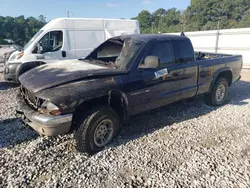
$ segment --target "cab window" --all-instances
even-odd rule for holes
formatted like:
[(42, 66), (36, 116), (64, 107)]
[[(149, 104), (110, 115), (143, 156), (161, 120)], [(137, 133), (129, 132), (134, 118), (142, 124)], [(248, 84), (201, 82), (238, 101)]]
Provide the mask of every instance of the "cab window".
[[(171, 65), (175, 63), (175, 59), (172, 47), (170, 42), (168, 41), (163, 41), (161, 42), (156, 42), (149, 51), (145, 57), (149, 56), (153, 56), (158, 57), (160, 62), (159, 63), (159, 67), (157, 68), (167, 67), (165, 66)], [(140, 63), (139, 68), (144, 67), (144, 63), (145, 59)]]
[(176, 60), (176, 63), (189, 63), (194, 61), (194, 51), (191, 43), (190, 40), (186, 39), (183, 39), (179, 40), (173, 40), (172, 43), (173, 48)]
[(40, 50), (41, 53), (49, 52), (53, 52), (61, 50), (63, 43), (63, 32), (61, 31), (51, 31), (44, 35), (42, 39), (38, 42), (38, 51)]

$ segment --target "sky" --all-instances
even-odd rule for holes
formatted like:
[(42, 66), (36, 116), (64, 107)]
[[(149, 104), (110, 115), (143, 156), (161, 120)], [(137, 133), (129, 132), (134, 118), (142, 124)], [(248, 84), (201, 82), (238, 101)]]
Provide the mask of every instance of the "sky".
[(159, 8), (163, 8), (168, 9), (174, 7), (182, 10), (186, 8), (189, 4), (191, 0), (175, 0), (173, 1), (167, 0), (107, 0), (0, 0), (0, 16), (18, 16), (23, 15), (26, 17), (30, 16), (37, 17), (40, 15), (45, 15), (47, 21), (55, 18), (67, 16), (67, 11), (70, 11), (70, 17), (78, 17), (101, 18), (129, 18), (136, 17), (141, 10), (147, 10), (151, 12), (155, 11)]

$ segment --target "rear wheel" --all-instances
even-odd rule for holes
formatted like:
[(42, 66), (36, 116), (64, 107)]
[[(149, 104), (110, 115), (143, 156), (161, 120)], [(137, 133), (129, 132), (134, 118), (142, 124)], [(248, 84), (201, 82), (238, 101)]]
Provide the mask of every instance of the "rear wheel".
[(78, 151), (83, 152), (85, 152), (89, 154), (93, 154), (103, 149), (106, 145), (112, 141), (112, 140), (117, 134), (120, 128), (120, 124), (118, 115), (117, 114), (113, 109), (108, 106), (100, 106), (94, 108), (87, 113), (83, 114), (82, 118), (79, 119), (77, 127), (78, 127), (75, 134), (76, 142)]
[(220, 106), (220, 105), (224, 104), (227, 99), (228, 95), (228, 81), (224, 78), (219, 78), (214, 85), (210, 93), (206, 94), (205, 95), (205, 103), (208, 105), (216, 106)]

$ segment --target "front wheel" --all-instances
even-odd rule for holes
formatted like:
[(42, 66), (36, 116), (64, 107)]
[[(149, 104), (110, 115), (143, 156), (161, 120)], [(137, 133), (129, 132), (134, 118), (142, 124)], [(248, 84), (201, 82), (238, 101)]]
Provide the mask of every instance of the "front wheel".
[(111, 108), (107, 106), (100, 106), (94, 108), (87, 113), (84, 113), (77, 126), (78, 127), (75, 134), (76, 142), (78, 151), (83, 152), (85, 152), (89, 154), (93, 154), (103, 149), (106, 145), (112, 141), (112, 140), (117, 134), (120, 128), (120, 125), (119, 118), (116, 112)]
[(224, 104), (227, 99), (228, 95), (228, 82), (225, 78), (221, 78), (217, 80), (209, 94), (205, 94), (205, 103), (208, 105), (216, 106), (220, 106), (220, 105)]

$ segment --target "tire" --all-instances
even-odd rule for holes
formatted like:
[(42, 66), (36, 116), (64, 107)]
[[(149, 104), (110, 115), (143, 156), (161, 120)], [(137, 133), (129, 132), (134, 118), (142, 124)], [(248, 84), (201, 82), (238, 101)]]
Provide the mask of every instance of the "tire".
[[(205, 102), (206, 104), (212, 106), (219, 106), (224, 104), (227, 99), (228, 95), (228, 81), (224, 78), (219, 78), (214, 85), (210, 93), (204, 95)], [(221, 94), (220, 95), (218, 94), (217, 96), (217, 92)], [(223, 92), (224, 90), (224, 94), (222, 94)], [(219, 92), (221, 91), (222, 93)]]
[[(120, 129), (120, 123), (119, 118), (117, 114), (113, 109), (108, 106), (98, 106), (93, 108), (87, 113), (83, 114), (82, 118), (80, 118), (77, 124), (77, 129), (75, 133), (76, 145), (78, 151), (87, 153), (91, 155), (100, 151), (104, 149), (105, 146), (113, 140), (113, 139), (117, 134)], [(105, 126), (110, 128), (108, 129), (110, 129), (105, 137), (108, 142), (104, 144), (104, 143), (100, 144), (102, 139), (98, 138), (104, 137), (105, 131)], [(81, 112), (80, 115), (82, 115)], [(112, 129), (113, 131), (110, 130)]]

